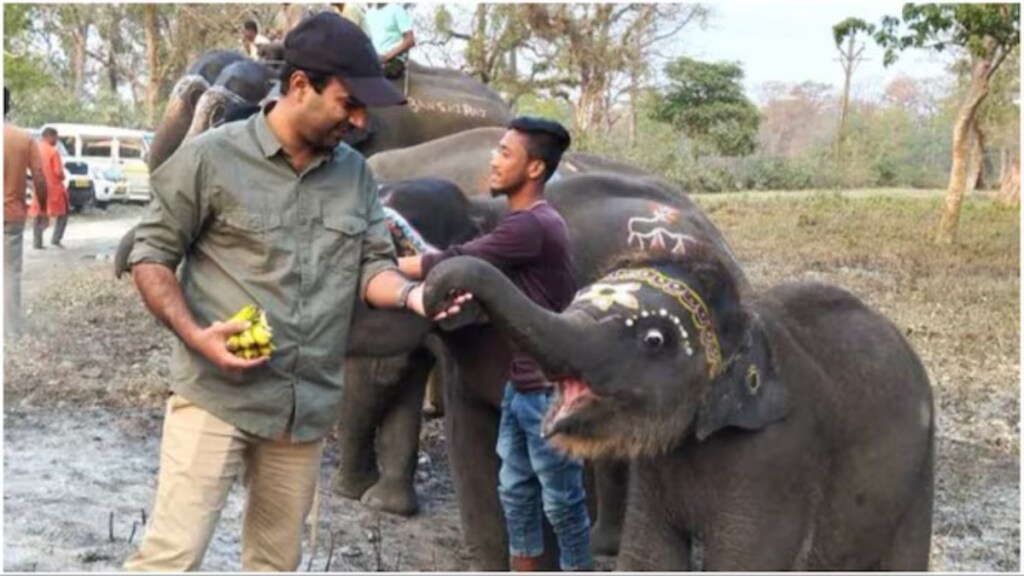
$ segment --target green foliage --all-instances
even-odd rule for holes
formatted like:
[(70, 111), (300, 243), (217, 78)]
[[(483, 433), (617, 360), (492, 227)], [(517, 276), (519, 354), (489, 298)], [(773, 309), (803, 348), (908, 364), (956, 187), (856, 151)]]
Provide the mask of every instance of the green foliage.
[(756, 146), (756, 138), (760, 117), (757, 109), (744, 93), (742, 84), (743, 72), (740, 64), (728, 62), (709, 63), (683, 57), (668, 64), (665, 69), (670, 84), (659, 98), (653, 113), (654, 119), (672, 124), (697, 144), (696, 155), (712, 153), (728, 156), (740, 156), (752, 153)]
[(861, 19), (852, 17), (844, 20), (837, 24), (833, 28), (833, 37), (836, 47), (840, 47), (847, 38), (862, 32), (870, 35), (875, 33), (875, 27)]
[(567, 126), (571, 124), (573, 116), (572, 111), (572, 107), (565, 101), (561, 99), (551, 98), (542, 98), (535, 95), (525, 95), (517, 101), (515, 114), (520, 115), (529, 115), (552, 119), (557, 121)]
[(879, 27), (854, 22), (851, 18), (835, 26), (834, 33), (837, 44), (847, 35), (860, 31), (868, 32), (884, 50), (883, 62), (887, 66), (896, 61), (899, 53), (908, 48), (921, 48), (941, 51), (956, 47), (966, 48), (972, 54), (980, 56), (992, 50), (994, 46), (1006, 49), (1019, 45), (1020, 4), (916, 4), (908, 3), (903, 6), (901, 17), (885, 16)]

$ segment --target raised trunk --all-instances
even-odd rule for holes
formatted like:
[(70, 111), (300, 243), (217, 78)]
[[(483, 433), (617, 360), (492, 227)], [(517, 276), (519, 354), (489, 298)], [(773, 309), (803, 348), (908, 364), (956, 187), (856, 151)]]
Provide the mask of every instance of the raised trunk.
[(188, 131), (194, 115), (196, 105), (202, 94), (209, 88), (209, 84), (203, 79), (196, 76), (186, 76), (180, 80), (173, 89), (163, 116), (156, 130), (150, 149), (148, 161), (148, 166), (151, 173), (157, 169), (163, 162), (171, 156), (181, 143)]
[(425, 288), (425, 302), (427, 310), (437, 310), (441, 308), (447, 294), (464, 291), (472, 294), (474, 299), (487, 313), (491, 322), (500, 328), (502, 332), (543, 366), (548, 376), (554, 378), (574, 374), (574, 369), (585, 365), (585, 358), (593, 354), (590, 338), (581, 321), (577, 321), (541, 308), (528, 299), (498, 270), (489, 264), (470, 257), (456, 257), (441, 263), (428, 275)]

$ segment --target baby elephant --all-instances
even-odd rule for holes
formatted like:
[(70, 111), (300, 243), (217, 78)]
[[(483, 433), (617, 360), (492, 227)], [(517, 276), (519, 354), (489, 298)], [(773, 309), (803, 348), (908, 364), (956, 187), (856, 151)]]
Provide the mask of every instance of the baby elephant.
[(704, 246), (688, 239), (672, 256), (632, 255), (612, 264), (607, 275), (579, 292), (570, 308), (557, 316), (536, 308), (482, 263), (450, 261), (431, 276), (438, 294), (454, 288), (471, 290), (493, 320), (539, 360), (560, 390), (544, 424), (551, 441), (576, 456), (632, 458), (628, 508), (617, 568), (623, 570), (886, 570), (919, 571), (928, 569), (933, 499), (934, 417), (930, 382), (916, 354), (893, 324), (845, 290), (821, 283), (789, 283), (750, 298), (742, 296), (722, 263)]

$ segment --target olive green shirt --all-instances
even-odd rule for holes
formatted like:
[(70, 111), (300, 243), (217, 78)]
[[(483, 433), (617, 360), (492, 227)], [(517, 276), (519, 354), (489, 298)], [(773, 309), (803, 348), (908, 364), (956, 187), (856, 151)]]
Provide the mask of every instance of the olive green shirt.
[(337, 419), (342, 389), (344, 354), (355, 302), (372, 276), (395, 267), (395, 255), (372, 174), (362, 156), (344, 144), (297, 175), (267, 123), (264, 110), (243, 122), (230, 123), (190, 140), (150, 176), (154, 201), (136, 231), (130, 263), (157, 262), (177, 270), (186, 303), (200, 327), (228, 318), (251, 302), (265, 309), (276, 349), (267, 364), (239, 373), (222, 372), (177, 339), (171, 362), (171, 389), (240, 430), (268, 439), (281, 438), (291, 425), (291, 438), (298, 442), (323, 438)]

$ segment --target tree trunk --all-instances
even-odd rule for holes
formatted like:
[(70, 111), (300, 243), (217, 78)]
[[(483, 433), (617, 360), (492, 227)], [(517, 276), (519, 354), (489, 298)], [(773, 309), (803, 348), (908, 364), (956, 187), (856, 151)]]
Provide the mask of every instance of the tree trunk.
[(961, 208), (968, 183), (969, 139), (970, 133), (978, 108), (989, 92), (990, 69), (995, 59), (995, 49), (986, 50), (985, 56), (978, 57), (973, 67), (971, 83), (966, 99), (961, 106), (954, 126), (952, 148), (952, 164), (945, 204), (935, 241), (938, 244), (952, 244), (956, 239)]
[(1003, 168), (1001, 176), (1001, 183), (998, 198), (1001, 202), (1013, 205), (1019, 205), (1020, 199), (1020, 162), (1019, 153), (1014, 153), (1009, 150), (1004, 150), (1002, 155), (1003, 157)]
[(144, 4), (143, 8), (146, 48), (147, 68), (149, 72), (146, 93), (146, 122), (151, 128), (155, 126), (157, 116), (156, 107), (160, 96), (162, 80), (160, 75), (159, 56), (159, 33), (157, 17), (157, 6), (153, 4)]
[(845, 144), (852, 76), (855, 67), (863, 48), (856, 50), (855, 36), (850, 35), (845, 50), (840, 50), (840, 60), (844, 73), (844, 85), (842, 97), (839, 124), (837, 130), (835, 150), (835, 160), (836, 166), (835, 187), (837, 191), (845, 188)]
[(605, 90), (602, 82), (592, 80), (581, 82), (580, 94), (576, 107), (576, 124), (581, 131), (588, 132), (602, 128), (605, 114), (604, 106)]
[(78, 25), (72, 33), (72, 50), (71, 59), (73, 86), (73, 93), (76, 100), (85, 98), (85, 73), (87, 53), (86, 52), (86, 42), (88, 37), (89, 27), (89, 23)]
[(967, 181), (968, 191), (982, 190), (985, 188), (984, 157), (985, 137), (980, 127), (979, 122), (976, 120), (972, 122), (969, 139), (970, 156), (968, 176)]

